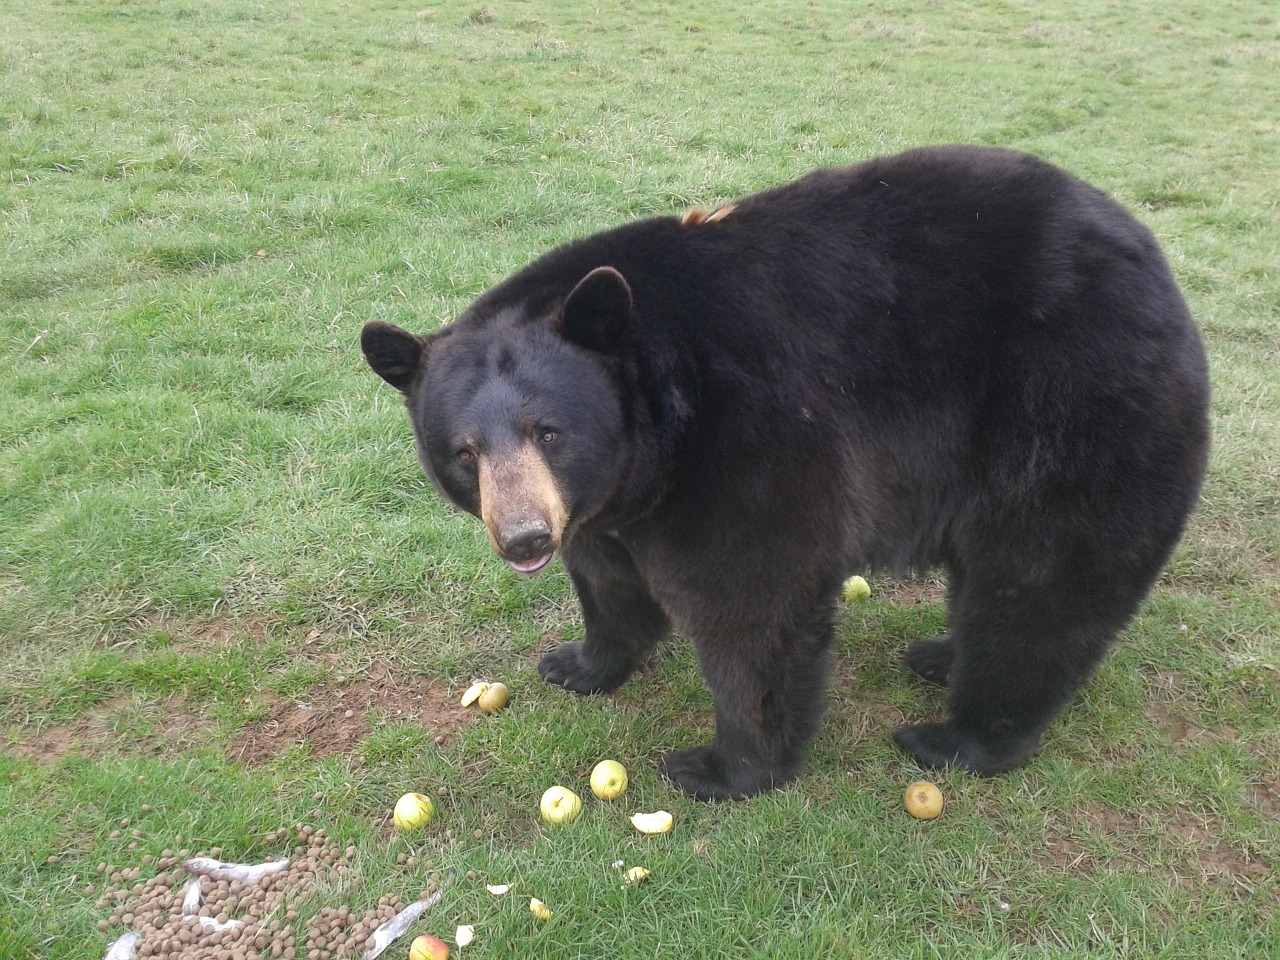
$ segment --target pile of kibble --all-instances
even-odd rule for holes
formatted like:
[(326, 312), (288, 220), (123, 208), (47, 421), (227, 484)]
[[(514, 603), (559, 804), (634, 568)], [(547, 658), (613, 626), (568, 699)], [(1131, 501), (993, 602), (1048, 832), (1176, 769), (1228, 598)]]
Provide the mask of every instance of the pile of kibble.
[[(141, 934), (137, 957), (165, 960), (259, 960), (266, 958), (296, 958), (308, 960), (346, 960), (363, 956), (373, 932), (404, 909), (406, 904), (396, 896), (382, 896), (376, 907), (361, 913), (346, 907), (320, 909), (304, 921), (301, 937), (295, 935), (303, 897), (317, 881), (336, 882), (350, 873), (355, 847), (342, 848), (322, 830), (300, 823), (291, 830), (281, 827), (273, 838), (283, 845), (293, 837), (294, 845), (288, 870), (264, 876), (258, 884), (198, 877), (203, 902), (194, 915), (184, 916), (183, 898), (194, 877), (181, 866), (190, 856), (220, 857), (222, 851), (216, 848), (203, 855), (187, 849), (164, 850), (159, 858), (143, 858), (158, 874), (142, 882), (139, 867), (122, 870), (104, 863), (97, 867), (108, 883), (98, 907), (112, 911), (108, 919), (99, 922), (98, 927), (112, 940), (131, 930)], [(425, 899), (436, 891), (436, 882), (420, 895)]]

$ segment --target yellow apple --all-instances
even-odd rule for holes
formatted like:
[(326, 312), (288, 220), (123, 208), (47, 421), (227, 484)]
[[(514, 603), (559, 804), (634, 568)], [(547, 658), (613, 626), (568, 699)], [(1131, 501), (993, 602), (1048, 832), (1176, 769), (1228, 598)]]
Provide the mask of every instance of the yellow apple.
[(867, 580), (861, 576), (853, 576), (844, 581), (842, 594), (845, 603), (854, 603), (864, 601), (870, 598), (871, 590)]
[(540, 810), (543, 820), (551, 824), (566, 825), (572, 822), (579, 816), (582, 808), (581, 799), (572, 791), (562, 786), (556, 785), (547, 789), (542, 796), (540, 803)]
[(425, 826), (429, 823), (434, 814), (434, 806), (429, 797), (419, 793), (407, 793), (398, 800), (393, 810), (393, 820), (396, 828), (403, 832), (409, 832)]
[(468, 706), (477, 701), (490, 685), (488, 682), (480, 681), (476, 681), (465, 691), (460, 701), (461, 706)]
[(544, 921), (550, 919), (553, 913), (543, 902), (536, 898), (530, 898), (530, 911), (537, 920)]
[(648, 880), (650, 874), (649, 870), (643, 867), (633, 867), (625, 872), (625, 879), (627, 884), (636, 884), (644, 882)]
[(595, 766), (590, 777), (590, 785), (593, 792), (597, 797), (603, 800), (612, 800), (622, 795), (628, 787), (628, 775), (626, 770), (620, 762), (612, 760), (604, 760)]
[(500, 682), (496, 682), (488, 685), (481, 693), (476, 701), (480, 710), (486, 714), (496, 712), (502, 709), (507, 705), (509, 698), (509, 691), (506, 685)]
[(450, 951), (448, 945), (440, 939), (430, 935), (420, 935), (413, 940), (409, 952), (409, 960), (447, 960)]
[(938, 786), (926, 781), (917, 781), (908, 787), (904, 796), (904, 802), (907, 812), (918, 819), (930, 820), (939, 816), (943, 807), (943, 798)]

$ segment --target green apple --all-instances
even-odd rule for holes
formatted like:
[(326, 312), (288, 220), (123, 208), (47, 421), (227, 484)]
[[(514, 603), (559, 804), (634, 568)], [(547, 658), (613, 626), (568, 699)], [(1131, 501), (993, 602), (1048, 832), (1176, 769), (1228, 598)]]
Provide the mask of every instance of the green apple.
[(398, 800), (393, 810), (393, 820), (396, 828), (403, 832), (409, 832), (427, 825), (434, 815), (434, 806), (431, 799), (420, 793), (407, 793)]
[(556, 785), (547, 789), (542, 796), (540, 803), (540, 810), (543, 820), (551, 824), (560, 825), (567, 825), (578, 817), (582, 808), (581, 799), (572, 791), (562, 786)]
[(622, 795), (628, 787), (628, 774), (622, 764), (614, 760), (603, 760), (595, 766), (590, 777), (590, 785), (593, 792), (600, 800), (612, 800)]
[(853, 576), (844, 581), (842, 592), (843, 598), (846, 603), (855, 603), (867, 600), (871, 595), (871, 589), (866, 579), (861, 576)]

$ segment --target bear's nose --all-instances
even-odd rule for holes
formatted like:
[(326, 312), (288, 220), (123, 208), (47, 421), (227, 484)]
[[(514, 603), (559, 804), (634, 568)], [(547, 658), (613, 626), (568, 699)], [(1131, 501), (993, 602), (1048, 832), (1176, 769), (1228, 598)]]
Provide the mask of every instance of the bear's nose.
[(498, 545), (504, 557), (509, 560), (519, 562), (529, 561), (543, 557), (551, 551), (551, 533), (549, 527), (544, 523), (537, 521), (514, 529), (501, 531), (498, 540)]

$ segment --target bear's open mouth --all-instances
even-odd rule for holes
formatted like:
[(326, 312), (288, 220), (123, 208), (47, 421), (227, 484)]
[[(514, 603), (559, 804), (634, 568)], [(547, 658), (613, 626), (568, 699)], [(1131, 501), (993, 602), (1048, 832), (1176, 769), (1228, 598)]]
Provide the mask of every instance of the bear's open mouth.
[(507, 561), (513, 570), (523, 576), (531, 577), (542, 571), (551, 561), (554, 555), (554, 550), (541, 557), (528, 561), (519, 562), (512, 560)]

